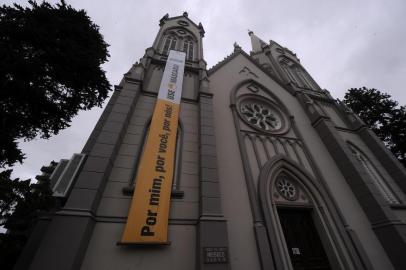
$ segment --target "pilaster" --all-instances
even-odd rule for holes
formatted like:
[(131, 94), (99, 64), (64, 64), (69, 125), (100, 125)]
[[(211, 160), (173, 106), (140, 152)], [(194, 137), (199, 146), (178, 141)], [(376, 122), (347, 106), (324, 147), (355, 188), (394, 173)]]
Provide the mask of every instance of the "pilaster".
[[(200, 107), (199, 105), (200, 123), (199, 133), (200, 139), (200, 215), (198, 226), (197, 248), (198, 264), (197, 269), (206, 269), (208, 270), (221, 269), (225, 270), (230, 268), (228, 249), (228, 242), (227, 223), (223, 216), (219, 179), (217, 169), (217, 159), (215, 133), (212, 104), (212, 95), (200, 93)], [(219, 256), (214, 258), (210, 258), (210, 252), (218, 252)]]

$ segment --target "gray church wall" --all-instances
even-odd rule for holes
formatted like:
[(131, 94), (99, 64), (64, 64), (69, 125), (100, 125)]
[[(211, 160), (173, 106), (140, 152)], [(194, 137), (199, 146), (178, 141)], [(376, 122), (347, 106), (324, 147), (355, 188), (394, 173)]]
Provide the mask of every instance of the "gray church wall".
[(190, 220), (195, 221), (198, 219), (199, 199), (199, 181), (198, 154), (199, 156), (198, 147), (198, 109), (197, 104), (182, 102), (180, 112), (180, 121), (182, 122), (183, 134), (181, 160), (181, 170), (178, 189), (184, 192), (184, 198), (172, 198), (171, 204), (170, 219), (177, 220)]
[[(400, 203), (405, 204), (406, 199), (404, 194), (399, 187), (392, 178), (388, 172), (374, 153), (370, 150), (357, 133), (343, 131), (339, 131), (340, 136), (346, 141), (351, 143), (361, 150), (363, 152), (373, 165), (374, 167), (379, 173), (390, 187), (395, 194)], [(397, 212), (402, 212), (406, 210), (402, 210), (398, 209)], [(404, 219), (401, 220), (405, 221)]]
[[(314, 161), (313, 166), (317, 166), (321, 179), (316, 179), (329, 190), (333, 200), (351, 229), (356, 233), (373, 265), (378, 269), (392, 269), (392, 266), (384, 250), (373, 232), (365, 215), (331, 156), (321, 141), (319, 136), (311, 125), (309, 120), (296, 98), (278, 84), (272, 80), (242, 55), (237, 55), (225, 66), (217, 70), (214, 74), (210, 75), (211, 87), (214, 97), (215, 118), (219, 161), (219, 171), (220, 177), (234, 175), (238, 171), (238, 176), (233, 177), (232, 187), (230, 182), (222, 183), (223, 204), (225, 216), (229, 221), (230, 254), (235, 253), (237, 257), (243, 257), (242, 251), (235, 247), (233, 233), (250, 232), (253, 221), (249, 222), (238, 220), (239, 216), (248, 214), (244, 211), (250, 211), (252, 216), (254, 209), (249, 209), (250, 201), (246, 184), (240, 158), (242, 154), (234, 151), (238, 144), (231, 110), (228, 106), (231, 91), (239, 81), (245, 80), (250, 78), (265, 86), (289, 108), (289, 113), (293, 116), (296, 127), (300, 132), (300, 137), (307, 148)], [(251, 167), (258, 171), (258, 164), (254, 149), (247, 147), (249, 162)], [(243, 74), (239, 72), (247, 66), (253, 74)], [(254, 240), (253, 235), (245, 236), (247, 244)], [(240, 198), (236, 203), (234, 196), (237, 191)], [(249, 139), (244, 139), (244, 143), (252, 144)], [(241, 269), (236, 265), (231, 265), (237, 269)], [(239, 209), (237, 214), (235, 207)], [(229, 164), (234, 164), (231, 168)]]
[(146, 73), (144, 85), (144, 89), (149, 92), (154, 93), (158, 93), (159, 88), (162, 76), (163, 76), (164, 68), (162, 65), (157, 65), (151, 64), (150, 67)]
[(348, 224), (346, 228), (351, 228), (359, 238), (362, 248), (364, 248), (367, 255), (375, 269), (394, 269), (382, 246), (373, 231), (367, 218), (349, 186), (346, 183), (345, 179), (327, 150), (320, 141), (320, 137), (316, 134), (314, 129), (310, 127), (310, 121), (305, 116), (303, 111), (301, 116), (300, 114), (295, 115), (296, 121), (306, 144), (313, 157), (318, 168), (339, 209)]
[[(237, 137), (234, 131), (235, 130), (233, 117), (229, 105), (229, 91), (230, 87), (229, 82), (234, 79), (220, 71), (210, 77), (211, 90), (213, 94), (213, 106), (214, 122), (216, 129), (216, 139), (218, 163), (218, 174), (220, 181), (221, 202), (223, 207), (223, 213), (228, 222), (228, 231), (229, 247), (230, 265), (232, 270), (245, 269), (261, 269), (255, 240), (252, 214), (244, 176), (243, 165), (240, 156)], [(241, 69), (235, 71), (237, 74)]]
[[(130, 118), (129, 125), (125, 134), (117, 156), (113, 164), (112, 172), (106, 185), (97, 213), (98, 216), (126, 218), (131, 200), (131, 196), (123, 194), (123, 189), (134, 184), (134, 180), (138, 156), (143, 144), (144, 131), (149, 122), (152, 115), (156, 97), (151, 96), (141, 95), (138, 100), (137, 104), (132, 117)], [(179, 184), (180, 183), (179, 189), (185, 193), (184, 197), (180, 199), (172, 198), (170, 219), (198, 219), (198, 213), (198, 143), (197, 108), (196, 104), (190, 103), (182, 103), (181, 108), (180, 119), (183, 124), (182, 161)]]
[[(183, 133), (180, 173), (177, 188), (184, 193), (184, 197), (171, 199), (169, 227), (169, 240), (173, 243), (167, 247), (158, 247), (150, 249), (134, 248), (119, 246), (115, 245), (121, 238), (132, 197), (131, 194), (124, 194), (122, 190), (134, 185), (134, 179), (138, 162), (138, 156), (141, 152), (144, 141), (145, 131), (150, 121), (154, 108), (156, 97), (141, 94), (138, 100), (114, 162), (96, 214), (97, 220), (91, 240), (82, 265), (82, 269), (112, 269), (111, 261), (115, 263), (114, 268), (119, 269), (129, 267), (139, 266), (143, 269), (159, 269), (169, 264), (177, 269), (193, 269), (195, 263), (196, 235), (195, 225), (199, 216), (199, 194), (198, 149), (198, 108), (196, 104), (182, 102), (181, 106), (180, 119), (182, 123)], [(163, 259), (155, 260), (156, 256)], [(183, 259), (179, 260), (180, 255)]]
[(406, 207), (404, 206), (398, 208), (397, 209), (395, 205), (393, 208), (392, 206), (392, 209), (396, 215), (402, 222), (406, 223)]
[(390, 191), (383, 182), (369, 160), (364, 153), (354, 146), (350, 149), (347, 144), (340, 136), (330, 119), (323, 116), (314, 108), (311, 100), (304, 95), (300, 95), (299, 98), (307, 112), (314, 122), (312, 124), (318, 132), (323, 142), (334, 158), (344, 177), (364, 211), (363, 213), (367, 216), (371, 227), (385, 249), (393, 264), (398, 269), (404, 269), (405, 263), (403, 253), (400, 251), (405, 249), (405, 227), (394, 214), (391, 210), (389, 204), (385, 202), (384, 196), (391, 201), (394, 201)]
[(198, 86), (199, 88), (198, 81), (198, 74), (194, 72), (188, 71), (186, 71), (185, 74), (183, 83), (182, 98), (187, 99), (196, 100), (198, 91)]
[[(405, 190), (402, 179), (406, 171), (394, 167), (390, 155), (381, 160), (374, 151), (384, 152), (371, 134), (361, 128), (353, 133), (349, 129), (350, 121), (342, 118), (336, 106), (323, 100), (329, 94), (317, 85), (303, 67), (294, 53), (272, 41), (267, 45), (258, 38), (250, 57), (236, 44), (233, 54), (214, 69), (208, 80), (202, 46), (203, 26), (194, 24), (185, 12), (182, 16), (170, 18), (166, 15), (160, 21), (160, 29), (152, 47), (147, 49), (144, 57), (127, 72), (111, 98), (83, 150), (87, 158), (64, 207), (51, 217), (30, 269), (200, 269), (271, 270), (292, 268), (278, 213), (282, 206), (298, 207), (300, 203), (309, 209), (333, 270), (346, 269), (394, 269), (387, 254), (391, 256), (394, 264), (403, 258), (400, 242), (393, 240), (405, 233), (399, 221), (406, 221), (406, 209), (403, 204), (379, 206), (383, 203), (375, 198), (378, 190), (363, 188), (362, 181), (368, 182), (366, 175), (352, 165), (351, 157), (340, 163), (345, 141), (352, 143), (366, 155), (404, 203), (405, 197), (395, 183)], [(190, 34), (195, 45), (193, 59), (186, 61), (179, 124), (178, 142), (169, 218), (169, 245), (117, 245), (122, 236), (132, 198), (137, 170), (144, 146), (167, 56), (162, 52), (166, 33), (177, 37), (176, 50), (183, 50), (184, 45), (189, 46)], [(274, 115), (281, 114), (285, 124), (280, 130), (266, 131), (244, 119), (239, 107), (245, 100), (249, 105), (254, 100), (270, 105)], [(292, 176), (302, 196), (292, 204), (277, 194), (275, 181), (284, 174)], [(226, 249), (229, 264), (206, 264), (205, 247)], [(378, 219), (390, 212), (395, 214), (390, 216), (399, 228), (396, 232)], [(359, 189), (369, 196), (359, 200)], [(368, 209), (368, 201), (372, 206), (380, 205), (373, 210)], [(312, 96), (314, 100), (305, 98), (303, 93)], [(64, 251), (58, 250), (62, 242)], [(311, 113), (309, 107), (319, 114)]]
[(129, 207), (131, 201), (131, 197), (124, 195), (122, 191), (132, 180), (133, 167), (137, 159), (137, 153), (138, 153), (142, 143), (143, 131), (152, 114), (155, 102), (155, 98), (148, 96), (140, 95), (126, 131), (121, 145), (120, 146), (117, 156), (113, 164), (112, 172), (108, 180), (99, 206), (97, 212), (98, 216), (125, 218), (127, 216)]
[[(242, 120), (241, 117), (238, 117), (238, 125), (243, 138), (245, 149), (248, 154), (247, 156), (254, 182), (256, 187), (259, 174), (262, 167), (267, 161), (277, 154), (281, 154), (285, 155), (299, 164), (303, 165), (309, 173), (314, 174), (304, 150), (301, 142), (292, 127), (287, 128), (286, 131), (281, 134), (273, 134), (259, 131), (254, 129)], [(260, 86), (250, 82), (247, 83), (238, 88), (235, 94), (235, 98), (237, 101), (246, 97), (259, 96), (272, 102), (281, 109), (282, 104), (277, 104), (280, 103), (276, 100)], [(259, 77), (251, 69), (245, 66), (239, 72), (240, 76), (240, 80), (251, 77), (255, 78)], [(289, 118), (289, 113), (285, 112), (286, 117), (285, 121), (287, 126), (291, 126), (292, 122)]]
[[(95, 224), (95, 213), (110, 173), (121, 142), (123, 138), (132, 111), (139, 94), (139, 86), (137, 82), (125, 79), (120, 86), (117, 86), (111, 98), (83, 150), (87, 157), (65, 204), (52, 218), (34, 257), (29, 269), (77, 269), (81, 263)], [(61, 242), (67, 249), (61, 252)]]
[(124, 223), (108, 222), (98, 222), (95, 227), (85, 258), (80, 269), (86, 270), (89, 269), (108, 270), (117, 269), (139, 269), (148, 270), (165, 269), (170, 267), (170, 269), (185, 270), (195, 269), (195, 252), (196, 230), (194, 225), (169, 225), (169, 239), (177, 239), (168, 246), (134, 247), (128, 246), (117, 246), (117, 242), (121, 237), (124, 227)]
[(335, 105), (336, 104), (334, 104), (327, 102), (317, 101), (317, 105), (319, 105), (326, 115), (331, 118), (331, 120), (335, 125), (336, 127), (345, 128), (350, 128), (340, 116)]
[(304, 151), (299, 140), (297, 139), (292, 139), (273, 137), (265, 135), (255, 134), (244, 134), (244, 142), (246, 149), (248, 153), (248, 157), (252, 171), (253, 178), (256, 186), (260, 170), (265, 163), (274, 156), (278, 154), (282, 154), (285, 155), (293, 160), (298, 164), (302, 164), (309, 173), (313, 174), (309, 161), (305, 155)]

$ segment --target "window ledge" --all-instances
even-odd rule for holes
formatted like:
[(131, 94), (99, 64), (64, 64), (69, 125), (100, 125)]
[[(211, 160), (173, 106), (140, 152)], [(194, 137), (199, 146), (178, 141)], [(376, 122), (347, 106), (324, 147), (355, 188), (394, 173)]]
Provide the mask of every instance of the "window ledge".
[(390, 204), (390, 207), (393, 209), (406, 209), (406, 204)]
[[(171, 192), (171, 198), (180, 199), (182, 199), (184, 196), (184, 191), (176, 189), (173, 189)], [(134, 186), (127, 186), (122, 189), (122, 191), (123, 195), (130, 196), (132, 196), (134, 192)]]

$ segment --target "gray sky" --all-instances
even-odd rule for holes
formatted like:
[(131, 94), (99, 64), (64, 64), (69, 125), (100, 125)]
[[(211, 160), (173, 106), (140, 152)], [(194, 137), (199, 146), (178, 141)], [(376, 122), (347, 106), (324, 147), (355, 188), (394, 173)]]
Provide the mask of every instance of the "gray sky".
[[(328, 89), (334, 97), (342, 98), (347, 89), (353, 87), (372, 87), (388, 93), (402, 104), (406, 104), (406, 95), (402, 86), (406, 84), (406, 1), (401, 0), (369, 1), (333, 1), (319, 0), (295, 1), (291, 0), (275, 1), (216, 1), (212, 0), (198, 1), (161, 1), (151, 0), (146, 2), (126, 0), (105, 1), (97, 0), (65, 0), (77, 9), (85, 9), (93, 21), (98, 25), (108, 44), (111, 57), (104, 67), (111, 85), (118, 84), (123, 74), (137, 61), (143, 56), (145, 49), (151, 45), (158, 30), (159, 19), (168, 12), (170, 16), (177, 16), (187, 11), (191, 20), (203, 23), (206, 33), (204, 40), (204, 54), (209, 68), (232, 52), (235, 41), (248, 53), (251, 49), (247, 29), (253, 30), (257, 36), (266, 41), (271, 39), (290, 49), (298, 55), (304, 67), (322, 88)], [(47, 164), (52, 160), (57, 161), (62, 158), (69, 158), (72, 154), (81, 150), (102, 111), (99, 107), (90, 111), (80, 113), (72, 122), (72, 126), (49, 140), (38, 139), (20, 144), (27, 157), (23, 165), (15, 166), (14, 175), (24, 179), (33, 177), (38, 174), (41, 166)], [(14, 1), (0, 0), (0, 3), (8, 4)], [(23, 5), (27, 1), (17, 1)]]

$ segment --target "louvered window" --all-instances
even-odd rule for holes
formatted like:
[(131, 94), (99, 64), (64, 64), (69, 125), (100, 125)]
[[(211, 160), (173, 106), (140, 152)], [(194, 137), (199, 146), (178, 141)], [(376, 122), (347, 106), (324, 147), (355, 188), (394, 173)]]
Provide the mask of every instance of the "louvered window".
[(70, 189), (84, 160), (85, 156), (84, 154), (74, 154), (64, 168), (59, 178), (56, 182), (53, 188), (53, 196), (58, 197), (66, 197), (69, 192)]
[(194, 49), (193, 42), (189, 40), (185, 40), (183, 44), (183, 50), (186, 54), (186, 60), (189, 61), (193, 61), (194, 57)]
[(283, 64), (281, 65), (286, 74), (291, 82), (297, 85), (298, 85), (298, 82), (291, 70), (289, 66), (287, 64)]
[(301, 71), (302, 70), (297, 69), (297, 74), (300, 80), (302, 81), (303, 85), (304, 88), (313, 89), (313, 85), (312, 84), (309, 80), (308, 75)]
[(176, 45), (177, 41), (176, 37), (172, 36), (168, 36), (165, 38), (164, 45), (162, 50), (162, 54), (167, 55), (169, 54), (169, 50), (174, 50), (176, 49)]
[(68, 163), (69, 163), (69, 160), (67, 159), (61, 159), (58, 164), (57, 166), (53, 172), (50, 177), (50, 187), (53, 188), (59, 179)]

